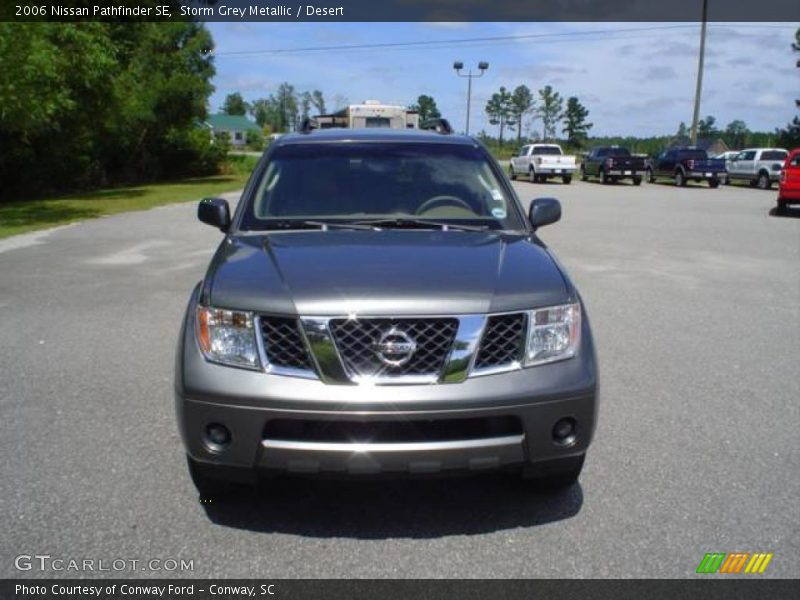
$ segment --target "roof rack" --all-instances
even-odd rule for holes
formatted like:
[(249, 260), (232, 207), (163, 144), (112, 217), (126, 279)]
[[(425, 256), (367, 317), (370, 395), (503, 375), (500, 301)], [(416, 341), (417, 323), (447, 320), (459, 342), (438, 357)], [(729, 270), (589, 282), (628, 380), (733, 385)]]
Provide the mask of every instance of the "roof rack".
[(452, 134), (454, 130), (447, 119), (441, 118), (437, 118), (435, 119), (429, 119), (421, 123), (419, 128), (422, 130), (430, 130), (445, 135)]
[(298, 133), (307, 134), (311, 133), (315, 129), (320, 128), (318, 120), (315, 118), (307, 117), (302, 120)]

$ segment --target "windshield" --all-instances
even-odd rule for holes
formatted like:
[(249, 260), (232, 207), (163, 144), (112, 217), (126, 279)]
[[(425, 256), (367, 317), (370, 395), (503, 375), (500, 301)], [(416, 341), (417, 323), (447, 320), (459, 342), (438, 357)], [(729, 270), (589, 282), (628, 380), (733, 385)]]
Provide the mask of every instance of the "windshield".
[(481, 149), (473, 146), (451, 144), (320, 142), (283, 145), (275, 151), (260, 177), (254, 194), (244, 211), (241, 228), (246, 230), (279, 228), (286, 229), (293, 221), (322, 220), (334, 223), (338, 222), (379, 220), (385, 225), (393, 219), (421, 219), (435, 223), (471, 225), (493, 229), (524, 229), (513, 202)]

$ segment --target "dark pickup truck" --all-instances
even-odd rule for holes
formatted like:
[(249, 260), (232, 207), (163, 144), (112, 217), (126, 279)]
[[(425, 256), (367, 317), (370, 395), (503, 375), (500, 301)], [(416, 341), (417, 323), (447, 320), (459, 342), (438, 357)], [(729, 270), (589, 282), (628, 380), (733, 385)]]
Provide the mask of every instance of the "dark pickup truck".
[(705, 150), (689, 147), (679, 147), (667, 150), (653, 160), (647, 171), (649, 182), (653, 183), (659, 178), (667, 178), (674, 179), (675, 184), (681, 187), (686, 185), (689, 180), (698, 182), (707, 181), (710, 188), (717, 188), (726, 175), (726, 165), (724, 159), (709, 158)]
[(634, 185), (640, 185), (646, 169), (645, 161), (643, 157), (632, 156), (626, 148), (615, 146), (594, 147), (584, 158), (580, 170), (581, 178), (584, 182), (590, 177), (596, 177), (605, 184), (624, 179), (631, 179)]

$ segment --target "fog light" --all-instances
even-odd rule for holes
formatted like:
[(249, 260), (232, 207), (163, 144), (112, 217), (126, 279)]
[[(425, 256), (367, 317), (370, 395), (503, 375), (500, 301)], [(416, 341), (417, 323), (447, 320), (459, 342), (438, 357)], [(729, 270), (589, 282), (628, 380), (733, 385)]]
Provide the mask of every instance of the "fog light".
[(231, 432), (224, 425), (217, 423), (213, 423), (208, 425), (207, 426), (205, 432), (206, 442), (210, 449), (219, 451), (223, 449), (231, 442)]
[(554, 442), (559, 445), (571, 445), (575, 442), (576, 436), (575, 437), (576, 424), (575, 420), (571, 418), (563, 418), (556, 422), (552, 430), (552, 434)]

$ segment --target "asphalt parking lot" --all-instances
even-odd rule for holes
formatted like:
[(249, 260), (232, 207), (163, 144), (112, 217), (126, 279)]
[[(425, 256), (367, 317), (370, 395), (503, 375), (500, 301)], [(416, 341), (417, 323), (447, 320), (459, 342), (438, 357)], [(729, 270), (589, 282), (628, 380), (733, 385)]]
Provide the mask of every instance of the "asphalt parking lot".
[[(540, 231), (577, 283), (585, 299), (596, 337), (602, 382), (600, 423), (580, 484), (561, 493), (531, 493), (506, 477), (390, 482), (285, 481), (224, 505), (200, 505), (187, 475), (173, 412), (171, 384), (175, 338), (190, 289), (201, 276), (220, 234), (196, 221), (191, 203), (85, 222), (51, 232), (0, 241), (0, 577), (116, 576), (281, 577), (692, 577), (705, 552), (773, 552), (765, 577), (800, 577), (800, 377), (800, 208), (784, 218), (772, 215), (776, 193), (740, 187), (606, 186), (575, 181), (572, 185), (515, 183), (522, 198), (553, 195), (563, 200), (564, 221)], [(95, 573), (16, 571), (14, 556), (39, 553), (62, 558), (191, 559), (195, 570), (181, 573), (134, 571)]]

